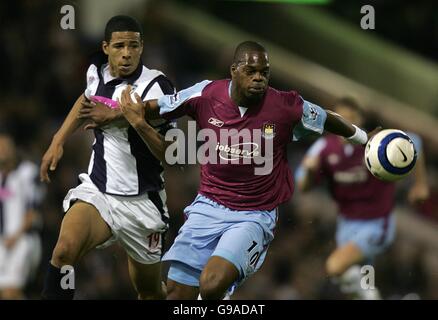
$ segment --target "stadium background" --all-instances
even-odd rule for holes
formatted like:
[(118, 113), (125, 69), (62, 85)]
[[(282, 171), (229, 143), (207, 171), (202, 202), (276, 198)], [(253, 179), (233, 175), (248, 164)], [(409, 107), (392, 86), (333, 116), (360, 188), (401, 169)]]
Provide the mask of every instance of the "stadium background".
[[(0, 127), (13, 135), (24, 158), (39, 162), (52, 137), (77, 97), (84, 89), (87, 57), (99, 48), (105, 22), (113, 15), (123, 13), (135, 16), (143, 25), (145, 32), (144, 62), (148, 67), (163, 70), (179, 89), (201, 80), (227, 77), (233, 48), (240, 40), (255, 39), (264, 44), (270, 53), (272, 69), (272, 85), (281, 89), (296, 89), (309, 100), (329, 107), (336, 97), (346, 94), (357, 96), (370, 116), (370, 127), (377, 123), (419, 133), (423, 137), (431, 194), (430, 199), (420, 206), (410, 207), (405, 200), (409, 179), (398, 184), (397, 202), (398, 234), (394, 245), (376, 261), (376, 283), (385, 299), (438, 299), (438, 293), (438, 161), (438, 90), (438, 5), (431, 1), (403, 2), (392, 0), (346, 1), (334, 0), (325, 5), (299, 5), (238, 1), (125, 1), (107, 0), (79, 1), (21, 0), (1, 3), (0, 59), (2, 74), (1, 80)], [(292, 201), (282, 206), (276, 235), (262, 269), (235, 293), (235, 299), (312, 299), (343, 298), (324, 276), (324, 261), (334, 247), (335, 209), (324, 188), (306, 195), (295, 193)], [(80, 131), (66, 143), (64, 156), (52, 177), (42, 209), (42, 225), (43, 255), (40, 270), (25, 291), (30, 299), (38, 299), (46, 264), (56, 241), (62, 216), (61, 202), (68, 189), (77, 184), (77, 175), (86, 170), (93, 138), (91, 132)], [(129, 281), (125, 254), (119, 246), (92, 252), (77, 267), (76, 291), (78, 299), (135, 299), (135, 294)], [(166, 185), (172, 227), (167, 236), (169, 246), (182, 222), (182, 210), (195, 196), (199, 180), (199, 168), (195, 165), (166, 168)], [(360, 7), (365, 4), (374, 5), (376, 17), (376, 30), (360, 29)], [(75, 8), (75, 30), (62, 30), (60, 8), (67, 3)], [(290, 166), (294, 168), (313, 139), (309, 139), (289, 147)], [(179, 125), (184, 128), (184, 118)]]

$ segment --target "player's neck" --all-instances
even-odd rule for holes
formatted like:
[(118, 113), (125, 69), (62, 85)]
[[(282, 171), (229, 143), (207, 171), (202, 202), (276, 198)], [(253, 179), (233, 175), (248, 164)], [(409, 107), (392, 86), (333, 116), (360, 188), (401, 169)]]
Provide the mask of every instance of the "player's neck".
[(110, 77), (116, 78), (116, 79), (121, 77), (117, 70), (117, 68), (113, 66), (110, 63), (109, 66), (109, 70), (108, 68), (109, 74), (112, 76)]
[(232, 82), (229, 90), (229, 94), (232, 101), (239, 107), (250, 108), (259, 104), (261, 102), (259, 101), (253, 101), (249, 99), (247, 99), (244, 95), (239, 93), (237, 86), (236, 88)]
[(232, 91), (231, 94), (231, 99), (237, 106), (242, 107), (249, 108), (247, 107), (249, 106), (245, 105), (245, 101), (242, 100), (237, 93)]

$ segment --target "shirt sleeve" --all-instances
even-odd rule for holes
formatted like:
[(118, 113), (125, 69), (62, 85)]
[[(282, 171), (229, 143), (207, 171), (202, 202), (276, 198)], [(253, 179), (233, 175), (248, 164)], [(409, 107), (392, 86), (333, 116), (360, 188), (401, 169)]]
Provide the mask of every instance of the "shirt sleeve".
[(205, 80), (199, 83), (198, 83), (193, 86), (180, 91), (175, 94), (171, 95), (165, 95), (158, 99), (158, 105), (160, 109), (160, 115), (165, 118), (170, 119), (174, 119), (186, 115), (196, 118), (197, 110), (196, 111), (197, 105), (196, 101), (201, 97), (204, 89), (211, 81)]
[(316, 133), (323, 134), (325, 122), (327, 117), (327, 113), (324, 109), (317, 105), (309, 102), (303, 99), (303, 110), (301, 120), (296, 126), (293, 131), (293, 140), (296, 141), (308, 135)]
[(148, 87), (146, 87), (142, 95), (142, 97), (143, 101), (147, 100), (151, 100), (158, 99), (165, 95), (172, 95), (176, 93), (176, 91), (173, 85), (169, 79), (163, 75), (160, 75), (152, 81)]
[[(172, 95), (176, 93), (176, 91), (172, 83), (168, 78), (163, 75), (159, 75), (152, 83), (151, 81), (151, 86), (146, 88), (142, 96), (143, 101), (147, 100), (151, 100), (158, 99), (166, 95)], [(165, 135), (167, 131), (171, 129), (176, 127), (176, 121), (170, 120), (172, 121), (161, 119), (151, 120), (148, 121), (151, 126), (158, 131), (161, 135)]]
[(84, 94), (87, 99), (90, 99), (90, 96), (95, 95), (96, 92), (98, 87), (99, 81), (98, 71), (96, 65), (92, 64), (88, 68), (86, 76), (86, 83), (87, 83), (85, 91), (84, 89)]

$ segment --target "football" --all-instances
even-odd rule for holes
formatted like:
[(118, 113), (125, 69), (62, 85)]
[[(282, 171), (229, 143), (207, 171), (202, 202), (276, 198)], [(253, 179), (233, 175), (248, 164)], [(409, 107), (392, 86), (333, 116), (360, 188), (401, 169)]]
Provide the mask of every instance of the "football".
[(414, 144), (408, 135), (404, 131), (393, 129), (386, 129), (379, 132), (370, 139), (367, 143), (364, 156), (366, 165), (369, 171), (378, 179), (386, 181), (394, 181), (399, 180), (408, 175), (413, 169), (415, 165), (417, 157), (417, 153)]

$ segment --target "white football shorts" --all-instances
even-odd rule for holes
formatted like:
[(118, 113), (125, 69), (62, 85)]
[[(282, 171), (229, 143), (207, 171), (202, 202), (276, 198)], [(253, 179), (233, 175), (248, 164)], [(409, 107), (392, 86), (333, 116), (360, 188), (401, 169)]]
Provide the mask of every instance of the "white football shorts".
[(147, 192), (138, 196), (121, 196), (105, 194), (99, 191), (93, 183), (88, 174), (79, 174), (79, 178), (82, 183), (75, 188), (69, 190), (63, 202), (63, 206), (65, 213), (73, 205), (74, 201), (79, 200), (93, 205), (98, 211), (103, 219), (111, 229), (113, 236), (107, 241), (96, 248), (105, 248), (117, 241), (120, 243), (130, 257), (140, 263), (147, 264), (153, 264), (159, 262), (161, 259), (163, 247), (163, 237), (168, 228), (169, 215), (166, 205), (166, 194), (164, 190), (156, 192)]
[(41, 259), (41, 242), (39, 236), (36, 234), (26, 234), (18, 239), (13, 247), (7, 249), (3, 244), (3, 240), (0, 238), (0, 290), (10, 288), (23, 289), (33, 275), (34, 277)]

